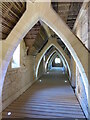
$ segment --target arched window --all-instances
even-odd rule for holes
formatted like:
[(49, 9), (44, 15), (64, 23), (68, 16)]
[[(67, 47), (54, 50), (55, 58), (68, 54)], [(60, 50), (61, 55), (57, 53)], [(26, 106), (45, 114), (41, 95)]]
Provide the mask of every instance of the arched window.
[(16, 68), (20, 67), (20, 44), (19, 44), (15, 51), (13, 55), (12, 62), (11, 68), (12, 66), (12, 68)]
[(55, 58), (55, 63), (57, 64), (61, 63), (61, 62), (60, 58)]

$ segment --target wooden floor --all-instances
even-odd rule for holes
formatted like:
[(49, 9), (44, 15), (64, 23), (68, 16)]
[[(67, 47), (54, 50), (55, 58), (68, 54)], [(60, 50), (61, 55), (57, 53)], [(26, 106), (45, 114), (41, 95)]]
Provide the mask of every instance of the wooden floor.
[[(3, 111), (3, 118), (22, 118), (26, 117), (33, 118), (81, 118), (81, 120), (83, 120), (85, 117), (79, 104), (71, 87), (67, 78), (65, 74), (56, 74), (52, 71), (46, 75), (44, 75), (36, 82), (24, 93), (15, 101)], [(11, 115), (9, 116), (8, 117), (8, 112), (11, 112)], [(66, 81), (68, 82), (65, 82)]]

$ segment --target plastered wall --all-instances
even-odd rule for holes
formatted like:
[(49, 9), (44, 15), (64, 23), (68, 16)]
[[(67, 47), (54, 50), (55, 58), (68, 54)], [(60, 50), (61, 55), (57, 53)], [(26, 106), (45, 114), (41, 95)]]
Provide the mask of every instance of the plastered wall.
[(20, 67), (18, 68), (13, 68), (12, 70), (11, 65), (11, 61), (8, 67), (7, 73), (5, 79), (4, 85), (3, 87), (2, 100), (3, 104), (2, 109), (4, 109), (10, 104), (19, 96), (27, 89), (29, 88), (27, 87), (30, 87), (35, 80), (34, 79), (34, 66), (35, 58), (32, 56), (27, 56), (26, 54), (24, 42), (21, 42), (20, 47)]

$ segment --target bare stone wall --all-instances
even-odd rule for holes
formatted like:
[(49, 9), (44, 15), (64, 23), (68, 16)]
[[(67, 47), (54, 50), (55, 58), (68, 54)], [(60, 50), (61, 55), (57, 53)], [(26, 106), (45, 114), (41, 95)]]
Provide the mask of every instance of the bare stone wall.
[(90, 51), (90, 3), (89, 1), (88, 8), (88, 47)]
[(78, 67), (76, 67), (76, 91), (75, 91), (78, 99), (85, 114), (87, 118), (88, 116), (88, 101), (85, 90), (85, 86), (84, 86), (82, 78), (80, 73)]
[(20, 68), (13, 68), (12, 70), (11, 65), (11, 64), (9, 65), (7, 73), (5, 78), (5, 82), (4, 83), (2, 96), (3, 108), (4, 109), (10, 104), (18, 97), (27, 89), (31, 86), (34, 81), (34, 66), (35, 58), (32, 56), (27, 56), (25, 53), (25, 49), (23, 45), (23, 43), (21, 43), (21, 51), (20, 49), (21, 55), (20, 53), (21, 59), (21, 64)]
[[(74, 29), (75, 34), (78, 36), (82, 43), (86, 46), (89, 51), (90, 49), (90, 3), (88, 3), (84, 9), (82, 5), (82, 9), (83, 8), (80, 12), (78, 17), (76, 21), (77, 23), (77, 24)], [(85, 87), (82, 81), (82, 78), (79, 71), (78, 67), (76, 65), (76, 93), (79, 101), (83, 109), (86, 116), (88, 117), (88, 107), (89, 107), (87, 98), (86, 96)]]
[(77, 20), (78, 23), (76, 27), (75, 26), (75, 30), (74, 30), (76, 34), (82, 42), (87, 48), (88, 49), (90, 50), (90, 45), (89, 43), (90, 39), (90, 35), (89, 37), (90, 33), (90, 22), (89, 24), (90, 20), (90, 15), (89, 17), (90, 13), (89, 14), (90, 10), (89, 12), (90, 8), (90, 5), (89, 3), (83, 11), (81, 11), (82, 13), (81, 17)]

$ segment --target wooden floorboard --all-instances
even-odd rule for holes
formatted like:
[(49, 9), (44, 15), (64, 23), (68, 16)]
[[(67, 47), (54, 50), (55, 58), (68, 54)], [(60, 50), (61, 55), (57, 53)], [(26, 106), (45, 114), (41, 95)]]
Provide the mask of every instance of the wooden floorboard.
[[(50, 72), (50, 74), (43, 75), (40, 79), (40, 80), (37, 81), (25, 92), (16, 100), (3, 111), (3, 118), (22, 118), (26, 117), (33, 118), (83, 118), (81, 119), (85, 118), (84, 114), (76, 97), (74, 93), (72, 88), (71, 87), (67, 77), (65, 74), (60, 74), (52, 72)], [(11, 115), (9, 116), (8, 117), (8, 112), (11, 112)], [(66, 83), (65, 84), (65, 79), (68, 82)], [(40, 81), (41, 79), (41, 83)]]

